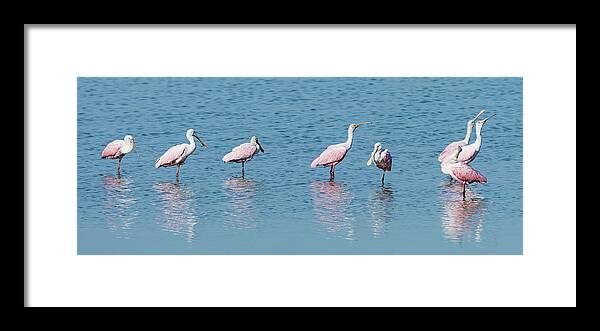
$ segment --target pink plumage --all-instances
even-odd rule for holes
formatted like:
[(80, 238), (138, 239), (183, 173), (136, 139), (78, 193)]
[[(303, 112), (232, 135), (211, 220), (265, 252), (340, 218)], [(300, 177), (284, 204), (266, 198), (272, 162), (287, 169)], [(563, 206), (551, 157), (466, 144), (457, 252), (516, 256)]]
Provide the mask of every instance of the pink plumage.
[(318, 166), (334, 166), (343, 160), (346, 155), (348, 150), (346, 147), (338, 145), (334, 145), (329, 147), (319, 155), (316, 159), (311, 162), (311, 168), (314, 168)]
[(469, 184), (475, 182), (483, 184), (487, 183), (487, 178), (477, 171), (468, 165), (464, 163), (457, 163), (452, 166), (452, 177), (458, 181)]
[(471, 145), (467, 145), (467, 146), (462, 147), (461, 151), (458, 156), (458, 162), (460, 162), (468, 164), (472, 161), (474, 160), (478, 153), (479, 152), (476, 147)]
[(340, 144), (332, 145), (328, 146), (318, 157), (311, 162), (311, 168), (315, 168), (318, 166), (330, 166), (330, 176), (329, 180), (333, 182), (335, 175), (335, 166), (341, 162), (345, 157), (352, 145), (353, 138), (354, 132), (357, 128), (364, 124), (368, 124), (370, 122), (363, 122), (357, 124), (353, 123), (349, 125), (347, 131), (348, 137), (346, 142)]
[(460, 146), (462, 147), (466, 144), (463, 140), (458, 142), (454, 142), (450, 144), (442, 151), (438, 157), (438, 162), (443, 162), (443, 160), (449, 156)]
[(458, 156), (457, 162), (460, 162), (468, 164), (474, 160), (477, 155), (479, 151), (477, 150), (475, 146), (470, 145), (464, 146), (464, 144), (455, 144), (451, 150), (450, 148), (448, 153), (445, 154), (446, 150), (439, 155), (442, 157), (441, 162), (449, 158), (455, 150), (459, 147), (461, 147), (461, 150)]
[(184, 162), (188, 155), (186, 152), (188, 144), (182, 144), (171, 147), (155, 162), (155, 168), (171, 166), (182, 163)]
[(381, 154), (382, 158), (381, 162), (376, 162), (376, 166), (380, 169), (387, 171), (391, 171), (392, 167), (392, 157), (390, 152), (386, 149)]
[(228, 163), (228, 162), (241, 163), (242, 166), (241, 169), (242, 178), (244, 178), (245, 170), (245, 162), (250, 161), (258, 151), (265, 152), (256, 136), (252, 136), (249, 143), (244, 143), (234, 148), (222, 158), (223, 162)]
[(208, 147), (205, 142), (196, 135), (196, 131), (192, 128), (191, 128), (186, 131), (186, 137), (190, 144), (179, 144), (169, 148), (164, 154), (155, 161), (155, 168), (165, 167), (176, 166), (176, 179), (179, 183), (179, 176), (181, 167), (189, 156), (196, 150), (195, 140), (198, 140), (203, 147)]
[(106, 146), (104, 150), (101, 153), (101, 158), (107, 158), (114, 159), (119, 157), (122, 155), (121, 150), (122, 146), (125, 144), (124, 140), (114, 140)]
[(232, 151), (226, 154), (222, 159), (225, 163), (229, 162), (233, 162), (237, 163), (244, 162), (251, 160), (258, 150), (257, 145), (249, 143), (244, 143), (232, 149)]
[(117, 177), (120, 178), (121, 161), (125, 155), (133, 151), (134, 145), (134, 138), (130, 135), (126, 135), (123, 140), (115, 140), (106, 145), (106, 146), (101, 153), (101, 159), (114, 159), (118, 160), (117, 169)]

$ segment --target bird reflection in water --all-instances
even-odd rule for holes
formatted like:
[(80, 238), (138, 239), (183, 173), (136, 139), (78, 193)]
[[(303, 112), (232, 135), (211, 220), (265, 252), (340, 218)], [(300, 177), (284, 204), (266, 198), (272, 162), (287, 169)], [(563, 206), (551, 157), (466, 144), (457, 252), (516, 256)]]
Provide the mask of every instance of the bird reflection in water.
[(369, 202), (369, 208), (371, 215), (371, 229), (373, 237), (380, 237), (385, 231), (385, 226), (392, 220), (393, 199), (394, 201), (393, 190), (390, 186), (383, 186), (371, 192)]
[(338, 182), (313, 182), (310, 184), (311, 192), (311, 196), (314, 208), (314, 212), (319, 223), (325, 226), (326, 230), (331, 233), (346, 239), (351, 240), (355, 240), (354, 219), (351, 210), (352, 196), (346, 185)]
[(138, 214), (134, 207), (137, 202), (132, 193), (133, 185), (133, 181), (128, 178), (123, 178), (108, 176), (103, 177), (103, 187), (105, 192), (103, 213), (106, 217), (106, 219), (109, 230), (115, 233), (117, 238), (125, 239), (129, 239), (129, 233), (133, 225)]
[(188, 184), (172, 183), (156, 183), (154, 186), (155, 190), (159, 193), (161, 201), (163, 202), (162, 217), (157, 218), (157, 223), (162, 229), (166, 231), (182, 237), (188, 242), (193, 242), (195, 233), (194, 228), (198, 221), (193, 205), (194, 201), (194, 193)]
[(254, 198), (257, 193), (257, 184), (255, 180), (240, 178), (231, 178), (224, 181), (225, 193), (229, 199), (228, 207), (224, 209), (225, 217), (225, 226), (234, 229), (248, 229), (256, 227), (256, 210), (254, 204)]
[(486, 211), (486, 201), (479, 198), (475, 198), (465, 201), (457, 198), (457, 193), (462, 192), (462, 185), (458, 184), (454, 185), (443, 185), (440, 199), (443, 204), (442, 225), (443, 234), (446, 239), (452, 242), (461, 243), (467, 240), (472, 240), (476, 242), (481, 242), (484, 222), (484, 218)]

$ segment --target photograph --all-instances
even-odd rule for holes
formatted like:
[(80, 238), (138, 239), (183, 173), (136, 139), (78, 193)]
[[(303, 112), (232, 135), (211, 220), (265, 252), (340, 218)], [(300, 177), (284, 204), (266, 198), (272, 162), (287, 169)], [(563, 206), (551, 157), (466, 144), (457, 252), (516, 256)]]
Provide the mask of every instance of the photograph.
[(253, 25), (249, 24), (119, 25), (89, 24), (74, 25), (28, 24), (24, 26), (25, 130), (24, 307), (576, 307), (576, 182), (556, 173), (576, 175), (576, 162), (552, 162), (565, 150), (572, 150), (576, 133), (576, 25), (410, 25)]
[(123, 77), (77, 77), (77, 254), (523, 254), (523, 210), (523, 85), (520, 77)]

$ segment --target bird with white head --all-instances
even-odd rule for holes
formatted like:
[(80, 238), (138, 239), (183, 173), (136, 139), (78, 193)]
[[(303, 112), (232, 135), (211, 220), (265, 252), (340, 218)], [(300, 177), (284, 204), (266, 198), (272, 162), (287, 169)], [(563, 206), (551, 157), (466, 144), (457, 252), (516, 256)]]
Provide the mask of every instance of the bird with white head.
[(314, 168), (318, 166), (330, 167), (330, 181), (333, 181), (335, 176), (334, 170), (336, 165), (340, 163), (345, 157), (347, 153), (352, 146), (354, 131), (359, 127), (365, 124), (369, 124), (371, 122), (364, 122), (356, 124), (353, 123), (349, 125), (348, 130), (348, 137), (346, 142), (338, 144), (328, 146), (317, 158), (313, 160), (311, 164), (311, 168)]
[(381, 143), (378, 142), (374, 144), (374, 148), (371, 154), (371, 158), (367, 161), (367, 165), (371, 165), (373, 161), (378, 168), (383, 170), (382, 178), (381, 179), (382, 185), (384, 184), (385, 172), (387, 171), (391, 171), (392, 167), (392, 158), (391, 154), (388, 149), (383, 149)]
[(117, 177), (121, 177), (120, 176), (121, 161), (125, 155), (133, 151), (135, 143), (132, 135), (126, 135), (123, 140), (115, 140), (108, 144), (101, 153), (101, 159), (118, 159)]
[(190, 128), (186, 133), (186, 137), (190, 143), (188, 144), (183, 143), (172, 147), (167, 150), (161, 157), (156, 160), (155, 165), (156, 168), (164, 167), (177, 166), (176, 176), (176, 180), (179, 181), (180, 166), (184, 164), (189, 155), (190, 155), (195, 151), (196, 147), (195, 139), (197, 139), (204, 148), (209, 146), (200, 138), (196, 134), (195, 130)]
[(475, 124), (477, 138), (473, 143), (465, 146), (461, 146), (462, 148), (460, 153), (458, 156), (458, 161), (468, 164), (474, 160), (478, 154), (481, 148), (482, 144), (482, 127), (486, 124), (488, 120), (495, 116), (497, 114), (492, 114), (492, 115), (482, 120), (477, 121)]
[(472, 119), (467, 121), (467, 131), (464, 139), (462, 140), (451, 143), (442, 151), (438, 157), (438, 161), (441, 163), (446, 158), (453, 153), (454, 149), (455, 151), (458, 146), (464, 146), (468, 144), (472, 134), (473, 126), (477, 119), (487, 111), (483, 109)]
[(242, 164), (242, 179), (245, 175), (245, 163), (251, 160), (255, 156), (258, 151), (265, 153), (265, 151), (256, 136), (252, 136), (249, 143), (244, 143), (234, 148), (222, 158), (224, 163), (230, 163), (230, 162)]

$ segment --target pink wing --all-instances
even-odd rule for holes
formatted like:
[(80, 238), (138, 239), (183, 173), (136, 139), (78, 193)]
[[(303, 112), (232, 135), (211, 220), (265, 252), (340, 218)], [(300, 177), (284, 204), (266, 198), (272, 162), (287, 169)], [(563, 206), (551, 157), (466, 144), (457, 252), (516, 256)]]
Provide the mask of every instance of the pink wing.
[(256, 152), (258, 148), (254, 145), (249, 143), (245, 143), (236, 147), (230, 152), (223, 157), (223, 162), (237, 162), (246, 161), (252, 158)]
[(387, 171), (391, 171), (392, 167), (392, 157), (390, 152), (387, 149), (382, 152), (382, 162), (383, 166), (382, 169)]
[(460, 141), (458, 142), (454, 142), (450, 144), (442, 151), (438, 157), (438, 161), (440, 162), (444, 162), (442, 161), (449, 156), (455, 151), (458, 146), (463, 146), (465, 145), (464, 141)]
[(334, 163), (338, 163), (343, 160), (347, 152), (346, 148), (342, 146), (331, 146), (321, 153), (320, 156), (315, 159), (311, 164), (311, 168), (314, 168), (318, 166), (328, 166)]
[(467, 164), (474, 160), (477, 155), (478, 151), (476, 150), (474, 146), (468, 146), (470, 145), (463, 147), (461, 152), (459, 153), (458, 158), (458, 162), (462, 162)]
[(124, 142), (123, 140), (114, 140), (113, 142), (109, 143), (101, 153), (101, 157), (104, 158), (115, 158), (120, 156), (121, 147), (123, 146)]
[(452, 168), (452, 172), (455, 177), (459, 180), (467, 183), (478, 182), (484, 184), (487, 182), (487, 178), (477, 171), (468, 165), (463, 163), (459, 163)]
[(181, 144), (172, 147), (165, 152), (155, 163), (155, 167), (158, 168), (162, 166), (170, 166), (174, 165), (181, 156), (185, 154), (187, 146), (187, 144)]

